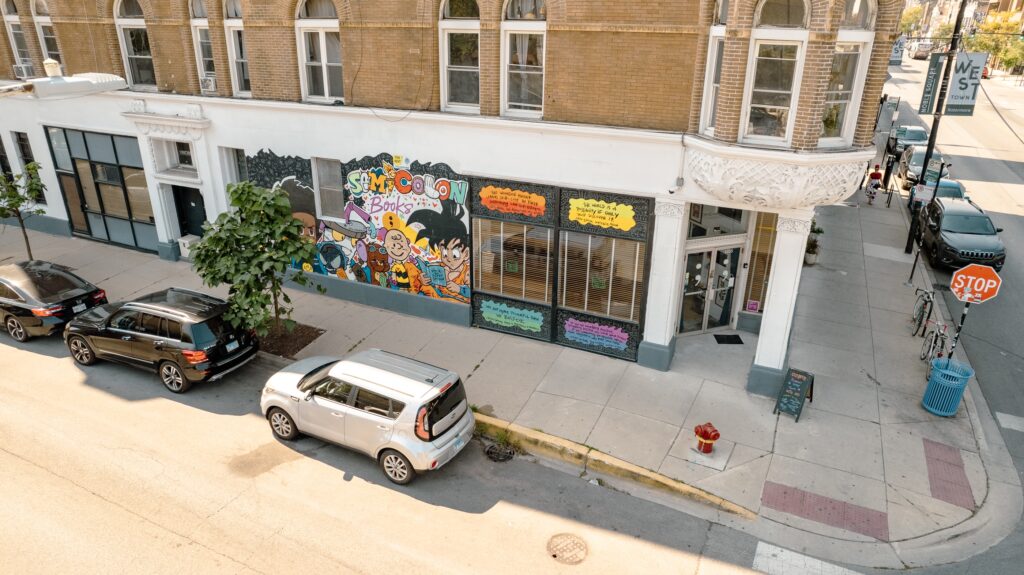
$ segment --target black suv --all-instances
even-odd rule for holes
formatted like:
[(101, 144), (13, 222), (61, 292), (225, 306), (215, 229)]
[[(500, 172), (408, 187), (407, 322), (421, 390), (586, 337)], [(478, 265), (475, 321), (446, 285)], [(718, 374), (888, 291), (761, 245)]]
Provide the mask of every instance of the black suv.
[(251, 360), (258, 352), (258, 342), (254, 334), (232, 328), (222, 315), (229, 308), (226, 301), (205, 294), (178, 288), (171, 288), (127, 302), (104, 305), (78, 316), (65, 327), (64, 338), (75, 362), (89, 366), (98, 359), (110, 360), (156, 371), (164, 385), (173, 393), (186, 392), (194, 383), (217, 380)]
[(0, 321), (14, 340), (23, 342), (34, 336), (46, 336), (63, 330), (65, 325), (74, 315), (108, 302), (105, 292), (89, 282), (74, 274), (66, 267), (43, 261), (34, 260), (0, 266)]
[(1003, 230), (994, 226), (990, 218), (977, 206), (968, 200), (951, 198), (936, 198), (921, 211), (919, 226), (921, 248), (928, 256), (933, 266), (945, 265), (958, 268), (971, 263), (976, 263), (991, 266), (999, 272), (1002, 268), (1006, 258), (1005, 247), (997, 234)]

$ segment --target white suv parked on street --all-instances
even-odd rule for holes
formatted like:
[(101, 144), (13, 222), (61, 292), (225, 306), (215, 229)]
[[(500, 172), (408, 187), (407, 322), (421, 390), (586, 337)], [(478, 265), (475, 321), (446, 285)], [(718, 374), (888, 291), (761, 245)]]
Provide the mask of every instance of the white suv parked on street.
[(378, 349), (372, 349), (354, 354), (342, 360), (329, 357), (314, 357), (295, 362), (272, 376), (264, 387), (261, 398), (261, 411), (267, 417), (274, 435), (281, 439), (292, 440), (302, 433), (366, 453), (376, 459), (388, 479), (397, 484), (408, 484), (417, 472), (439, 469), (463, 449), (473, 436), (475, 419), (467, 401), (463, 385), (457, 373)]

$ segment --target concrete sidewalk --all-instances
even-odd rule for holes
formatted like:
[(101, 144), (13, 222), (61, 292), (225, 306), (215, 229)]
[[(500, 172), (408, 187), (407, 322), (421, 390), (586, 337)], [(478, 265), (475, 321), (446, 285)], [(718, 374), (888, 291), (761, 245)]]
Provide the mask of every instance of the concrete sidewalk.
[[(814, 402), (807, 404), (798, 424), (789, 415), (773, 415), (774, 399), (748, 394), (744, 388), (758, 338), (740, 331), (741, 345), (719, 345), (711, 335), (682, 338), (670, 371), (661, 373), (627, 362), (500, 333), (433, 322), (294, 290), (295, 320), (327, 330), (298, 356), (339, 355), (375, 346), (448, 367), (462, 373), (470, 399), (482, 413), (576, 442), (712, 493), (758, 514), (753, 522), (713, 510), (688, 509), (771, 542), (846, 564), (894, 568), (952, 562), (983, 551), (1009, 533), (1020, 517), (1022, 501), (1019, 479), (975, 382), (955, 418), (934, 417), (919, 406), (925, 385), (925, 364), (917, 359), (922, 339), (910, 337), (908, 326), (915, 290), (905, 286), (912, 259), (903, 253), (907, 219), (897, 197), (887, 210), (882, 196), (870, 207), (858, 195), (847, 204), (819, 209), (817, 221), (825, 230), (819, 264), (804, 269), (792, 333), (790, 365), (816, 374)], [(187, 262), (165, 262), (153, 256), (88, 241), (32, 233), (35, 257), (65, 264), (105, 289), (114, 301), (175, 284), (226, 295), (226, 288), (204, 289)], [(722, 433), (711, 458), (694, 452), (693, 426), (711, 420)], [(19, 229), (4, 226), (0, 230), (0, 264), (24, 258)], [(914, 281), (919, 286), (931, 286), (922, 265)]]

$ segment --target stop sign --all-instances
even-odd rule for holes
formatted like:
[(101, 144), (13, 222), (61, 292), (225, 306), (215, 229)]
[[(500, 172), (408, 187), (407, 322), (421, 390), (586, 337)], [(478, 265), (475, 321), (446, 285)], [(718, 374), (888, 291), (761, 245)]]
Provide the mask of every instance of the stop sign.
[(980, 303), (993, 298), (997, 295), (1001, 284), (1001, 279), (992, 267), (978, 264), (970, 264), (958, 270), (953, 274), (950, 286), (951, 290), (961, 302)]

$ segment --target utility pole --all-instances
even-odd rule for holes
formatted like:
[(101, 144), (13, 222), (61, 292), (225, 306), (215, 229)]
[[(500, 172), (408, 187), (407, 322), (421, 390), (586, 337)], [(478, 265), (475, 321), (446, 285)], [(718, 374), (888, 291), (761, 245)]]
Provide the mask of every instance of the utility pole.
[[(952, 74), (959, 44), (967, 0), (960, 0), (958, 12), (948, 53), (946, 58), (944, 70), (937, 97), (936, 104), (930, 135), (922, 165), (920, 180), (924, 180), (928, 165), (933, 155), (939, 127)], [(904, 253), (912, 253), (918, 226), (918, 213), (921, 207), (921, 202), (915, 200), (912, 205), (911, 221)]]

